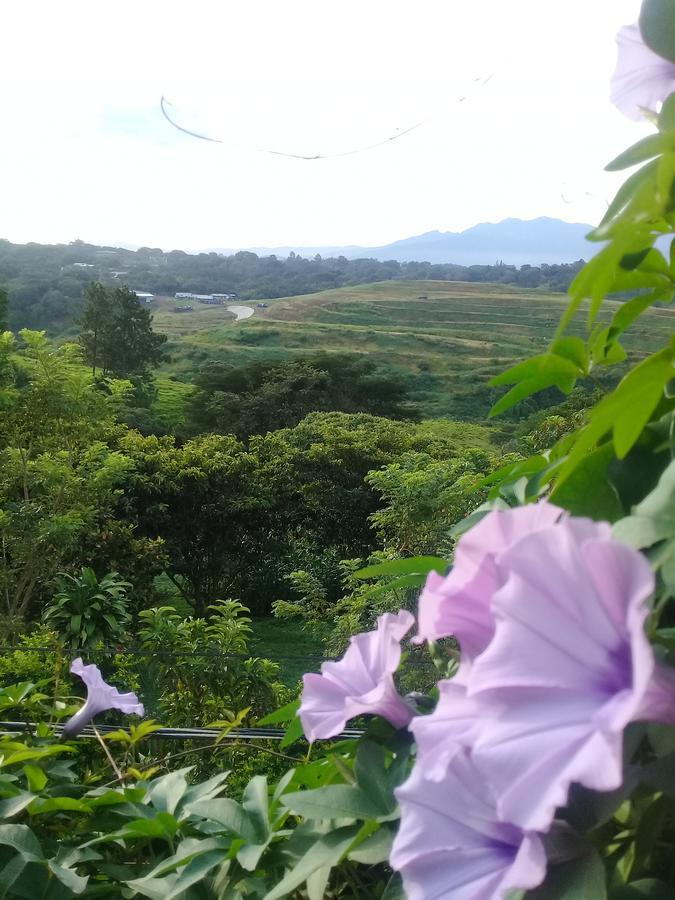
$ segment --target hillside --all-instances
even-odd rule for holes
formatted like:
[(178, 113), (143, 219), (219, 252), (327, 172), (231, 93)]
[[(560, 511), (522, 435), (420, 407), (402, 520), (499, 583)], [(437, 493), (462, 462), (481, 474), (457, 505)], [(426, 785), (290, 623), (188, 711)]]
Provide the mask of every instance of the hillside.
[[(256, 308), (254, 317), (238, 322), (222, 307), (197, 307), (192, 313), (173, 313), (173, 301), (165, 297), (154, 302), (155, 329), (169, 333), (171, 362), (164, 367), (164, 374), (187, 382), (206, 361), (217, 359), (237, 365), (254, 360), (287, 358), (317, 351), (365, 353), (380, 366), (405, 373), (409, 381), (412, 399), (424, 416), (446, 416), (482, 420), (496, 396), (486, 381), (515, 361), (539, 351), (547, 345), (567, 301), (565, 296), (505, 286), (431, 281), (404, 282), (390, 281), (268, 301), (267, 308)], [(625, 345), (634, 358), (643, 356), (671, 333), (675, 324), (674, 311), (653, 308), (628, 334)], [(580, 317), (575, 328), (582, 335), (585, 323)], [(609, 301), (606, 316), (616, 305)]]

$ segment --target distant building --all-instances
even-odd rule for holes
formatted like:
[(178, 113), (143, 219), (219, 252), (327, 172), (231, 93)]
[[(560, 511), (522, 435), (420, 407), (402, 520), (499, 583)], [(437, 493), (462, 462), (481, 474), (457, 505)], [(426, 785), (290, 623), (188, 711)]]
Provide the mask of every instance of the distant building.
[(154, 294), (146, 292), (133, 290), (132, 292), (135, 294), (141, 303), (149, 304), (154, 298)]
[(190, 292), (178, 292), (174, 295), (176, 299), (181, 299), (192, 300), (211, 305), (221, 305), (227, 300), (236, 298), (236, 294), (232, 293), (199, 294)]

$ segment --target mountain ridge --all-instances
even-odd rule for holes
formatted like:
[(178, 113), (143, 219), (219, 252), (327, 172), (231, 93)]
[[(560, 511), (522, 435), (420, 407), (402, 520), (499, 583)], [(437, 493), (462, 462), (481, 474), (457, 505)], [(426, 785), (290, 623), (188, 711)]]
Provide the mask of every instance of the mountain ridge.
[[(496, 223), (482, 222), (458, 232), (433, 230), (378, 246), (347, 245), (343, 246), (302, 246), (298, 245), (240, 248), (263, 255), (289, 256), (291, 252), (301, 256), (343, 256), (348, 259), (371, 258), (383, 261), (444, 263), (462, 265), (492, 265), (498, 261), (510, 265), (529, 265), (556, 264), (590, 258), (598, 250), (598, 246), (585, 240), (585, 235), (592, 229), (591, 225), (543, 216), (533, 219), (508, 218)], [(238, 250), (221, 248), (211, 252), (231, 254)]]

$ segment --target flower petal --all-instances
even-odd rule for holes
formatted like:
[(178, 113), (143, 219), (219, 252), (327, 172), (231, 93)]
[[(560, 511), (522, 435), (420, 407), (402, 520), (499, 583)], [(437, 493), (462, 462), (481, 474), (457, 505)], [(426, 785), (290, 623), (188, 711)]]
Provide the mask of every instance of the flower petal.
[(660, 102), (664, 101), (675, 89), (675, 65), (655, 53), (647, 46), (642, 38), (638, 24), (623, 27), (617, 34), (618, 56), (616, 69), (611, 82), (611, 100), (623, 114), (632, 119), (638, 121), (644, 118), (642, 108), (654, 111)]
[(299, 714), (306, 737), (310, 740), (332, 737), (343, 729), (348, 719), (359, 714), (376, 714), (384, 716), (396, 727), (404, 727), (410, 720), (414, 712), (397, 693), (392, 677), (400, 662), (401, 652), (400, 641), (415, 622), (411, 612), (402, 609), (398, 614), (384, 614), (377, 619), (377, 630), (353, 636), (343, 658), (336, 662), (327, 662), (322, 665), (320, 674), (306, 674), (303, 679), (303, 690)]
[(545, 854), (540, 839), (498, 819), (494, 799), (485, 780), (475, 767), (467, 751), (462, 751), (454, 757), (441, 783), (428, 781), (421, 767), (416, 765), (408, 781), (395, 792), (401, 806), (401, 824), (393, 845), (390, 861), (393, 867), (401, 871), (407, 896), (412, 900), (439, 900), (446, 897), (455, 900), (488, 900), (501, 896), (504, 889), (536, 887), (543, 880), (546, 866)]

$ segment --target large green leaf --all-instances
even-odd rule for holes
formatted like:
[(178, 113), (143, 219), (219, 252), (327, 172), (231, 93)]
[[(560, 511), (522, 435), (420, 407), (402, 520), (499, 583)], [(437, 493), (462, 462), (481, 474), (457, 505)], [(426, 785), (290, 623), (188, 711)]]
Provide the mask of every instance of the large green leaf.
[(608, 171), (618, 171), (656, 157), (665, 150), (672, 148), (675, 141), (675, 136), (659, 133), (649, 135), (636, 143), (613, 159), (605, 168)]
[(605, 434), (612, 432), (615, 452), (619, 458), (623, 458), (637, 440), (658, 404), (663, 394), (664, 387), (675, 374), (675, 339), (670, 346), (648, 357), (628, 373), (613, 392), (607, 396), (592, 410), (588, 424), (579, 432), (567, 459), (558, 474), (557, 484), (561, 485)]
[(358, 785), (369, 800), (380, 810), (380, 814), (386, 816), (393, 812), (398, 807), (392, 791), (396, 785), (392, 782), (391, 771), (385, 767), (385, 754), (382, 747), (370, 740), (362, 740), (359, 745), (356, 755), (354, 769)]
[(279, 900), (289, 894), (305, 882), (314, 872), (327, 867), (331, 867), (339, 863), (342, 858), (347, 852), (359, 832), (359, 826), (348, 826), (337, 829), (322, 837), (305, 853), (291, 871), (287, 872), (283, 879), (265, 896), (264, 900)]
[(662, 474), (655, 489), (635, 507), (632, 514), (616, 522), (613, 529), (615, 537), (636, 549), (643, 549), (661, 541), (675, 536), (675, 462), (671, 462)]
[(387, 815), (379, 804), (375, 802), (359, 787), (350, 785), (329, 785), (321, 788), (285, 794), (281, 799), (281, 803), (293, 813), (309, 819), (364, 819), (379, 818)]
[(300, 705), (300, 700), (296, 699), (262, 718), (258, 720), (258, 725), (270, 725), (289, 722), (295, 717)]
[(0, 818), (5, 819), (10, 818), (17, 814), (27, 807), (35, 798), (35, 794), (23, 791), (13, 796), (0, 800)]
[(615, 489), (606, 476), (609, 463), (615, 458), (611, 444), (607, 443), (586, 456), (575, 469), (571, 476), (552, 492), (551, 499), (574, 515), (614, 521), (623, 515), (623, 508)]
[(239, 803), (230, 798), (217, 798), (219, 799), (198, 800), (186, 806), (184, 810), (186, 814), (193, 815), (216, 822), (224, 827), (226, 831), (251, 842), (256, 842), (256, 827), (247, 813)]
[(187, 898), (187, 892), (190, 887), (204, 881), (206, 875), (217, 865), (221, 864), (223, 860), (223, 853), (219, 850), (204, 853), (191, 859), (180, 871), (161, 878), (153, 878), (147, 877), (128, 881), (127, 884), (140, 894), (153, 900), (173, 900), (178, 897)]
[(34, 861), (40, 861), (43, 857), (43, 853), (39, 842), (31, 829), (25, 825), (4, 824), (0, 826), (0, 845), (9, 846), (19, 853), (25, 860)]
[(80, 876), (74, 869), (62, 866), (50, 860), (48, 864), (49, 870), (56, 879), (75, 895), (79, 895), (86, 889), (88, 882), (88, 876)]
[(189, 768), (172, 772), (152, 782), (149, 791), (150, 800), (155, 808), (173, 814), (188, 788), (188, 783), (185, 777), (185, 773), (190, 771)]
[(552, 866), (549, 870), (543, 884), (526, 895), (527, 900), (604, 900), (607, 896), (606, 890), (605, 869), (602, 861), (596, 851), (590, 851), (585, 855), (561, 864)]
[(387, 862), (389, 858), (394, 835), (394, 832), (391, 826), (383, 825), (350, 852), (348, 856), (349, 859), (365, 865), (374, 865)]
[(433, 570), (441, 574), (446, 573), (449, 563), (440, 557), (430, 556), (420, 556), (418, 557), (405, 558), (387, 561), (360, 569), (354, 575), (360, 579), (367, 579), (377, 577), (411, 574), (426, 575)]
[(255, 828), (257, 839), (263, 843), (270, 835), (268, 788), (266, 775), (257, 775), (250, 779), (245, 788), (242, 798), (242, 806)]

